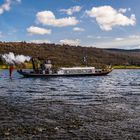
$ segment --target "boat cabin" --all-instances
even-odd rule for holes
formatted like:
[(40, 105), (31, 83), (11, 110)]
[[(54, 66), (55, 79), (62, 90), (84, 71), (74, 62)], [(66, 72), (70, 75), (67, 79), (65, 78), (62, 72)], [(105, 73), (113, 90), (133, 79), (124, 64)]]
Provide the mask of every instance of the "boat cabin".
[(58, 70), (58, 74), (88, 74), (95, 73), (95, 67), (73, 67), (71, 68), (61, 68)]

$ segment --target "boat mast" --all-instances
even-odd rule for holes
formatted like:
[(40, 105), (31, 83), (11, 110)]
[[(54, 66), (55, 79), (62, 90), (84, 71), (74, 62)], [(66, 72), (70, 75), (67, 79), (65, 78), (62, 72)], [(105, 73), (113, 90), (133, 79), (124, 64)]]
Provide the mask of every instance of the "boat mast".
[(88, 64), (87, 59), (87, 48), (85, 52), (84, 51), (84, 56), (83, 61), (86, 67), (87, 67)]

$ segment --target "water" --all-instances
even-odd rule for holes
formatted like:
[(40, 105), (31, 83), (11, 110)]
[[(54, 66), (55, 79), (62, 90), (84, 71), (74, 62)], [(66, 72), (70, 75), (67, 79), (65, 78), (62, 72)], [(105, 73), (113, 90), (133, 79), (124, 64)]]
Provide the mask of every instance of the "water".
[(127, 100), (127, 101), (131, 101), (134, 100), (135, 102), (140, 100), (139, 95), (140, 97), (140, 71), (138, 70), (115, 70), (107, 76), (99, 77), (85, 77), (79, 78), (81, 77), (75, 78), (50, 78), (48, 79), (44, 78), (45, 79), (37, 78), (23, 78), (19, 74), (15, 72), (12, 79), (9, 79), (8, 75), (8, 71), (1, 71), (0, 76), (0, 89), (1, 87), (2, 91), (0, 94), (0, 96), (5, 96), (11, 98), (11, 100), (13, 100), (17, 98), (22, 98), (26, 99), (23, 101), (30, 100), (39, 99), (43, 98), (47, 100), (56, 101), (56, 100), (63, 101), (74, 104), (103, 104), (103, 101), (107, 101), (111, 99), (112, 98), (123, 98)]
[[(22, 119), (16, 127), (22, 126), (21, 123), (24, 122), (24, 128), (27, 127), (27, 124), (34, 126), (33, 129), (40, 126), (44, 130), (43, 133), (36, 130), (38, 135), (32, 134), (29, 135), (33, 137), (54, 138), (69, 139), (73, 137), (73, 135), (78, 139), (84, 138), (91, 139), (127, 139), (131, 138), (140, 139), (140, 70), (115, 70), (107, 76), (95, 77), (61, 78), (51, 78), (47, 79), (35, 78), (23, 78), (19, 74), (15, 72), (12, 79), (9, 79), (8, 75), (8, 71), (4, 70), (5, 71), (0, 71), (0, 96), (3, 107), (4, 105), (12, 107), (14, 111), (8, 111), (15, 112), (15, 115), (5, 120), (6, 123), (8, 123), (10, 118), (13, 121), (17, 121), (17, 113), (19, 114), (18, 119)], [(46, 133), (45, 132), (51, 129), (44, 127), (49, 123), (51, 123), (51, 128), (53, 132), (53, 135)], [(16, 137), (25, 137), (27, 136), (19, 132), (18, 132), (15, 127), (14, 131)], [(12, 134), (9, 137), (14, 139), (12, 131), (8, 133)], [(8, 125), (4, 125), (7, 129), (11, 126), (7, 124)], [(72, 124), (74, 120), (76, 123)], [(47, 118), (50, 121), (46, 121)], [(18, 111), (15, 111), (18, 108)]]

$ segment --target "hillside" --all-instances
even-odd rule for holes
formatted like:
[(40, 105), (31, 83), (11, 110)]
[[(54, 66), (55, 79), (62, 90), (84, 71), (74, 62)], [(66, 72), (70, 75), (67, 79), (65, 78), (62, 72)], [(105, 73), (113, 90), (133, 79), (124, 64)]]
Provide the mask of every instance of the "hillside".
[(22, 42), (0, 42), (0, 54), (8, 53), (9, 52), (13, 52), (16, 54), (21, 54), (30, 56), (34, 57), (47, 58), (51, 59), (56, 66), (78, 66), (85, 65), (83, 61), (84, 56), (87, 56), (88, 65), (93, 66), (97, 66), (105, 64), (110, 65), (108, 64), (115, 65), (135, 65), (140, 66), (140, 51), (133, 50), (129, 51), (120, 50), (112, 49), (101, 49), (90, 47), (85, 47), (64, 45), (52, 44), (38, 44)]

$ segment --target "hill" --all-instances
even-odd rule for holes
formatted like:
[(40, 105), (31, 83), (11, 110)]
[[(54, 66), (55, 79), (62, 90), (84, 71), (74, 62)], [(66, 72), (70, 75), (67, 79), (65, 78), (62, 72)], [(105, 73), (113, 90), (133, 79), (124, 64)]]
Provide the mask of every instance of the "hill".
[(28, 56), (26, 55), (33, 57), (47, 58), (51, 59), (56, 66), (78, 66), (85, 65), (83, 61), (84, 56), (87, 56), (87, 65), (94, 66), (98, 66), (106, 64), (109, 65), (109, 64), (114, 65), (133, 65), (140, 66), (140, 51), (134, 50), (129, 51), (112, 49), (102, 49), (90, 47), (72, 46), (67, 45), (49, 44), (40, 44), (21, 42), (0, 42), (0, 54), (4, 54), (10, 52), (12, 52), (16, 54), (22, 54)]

